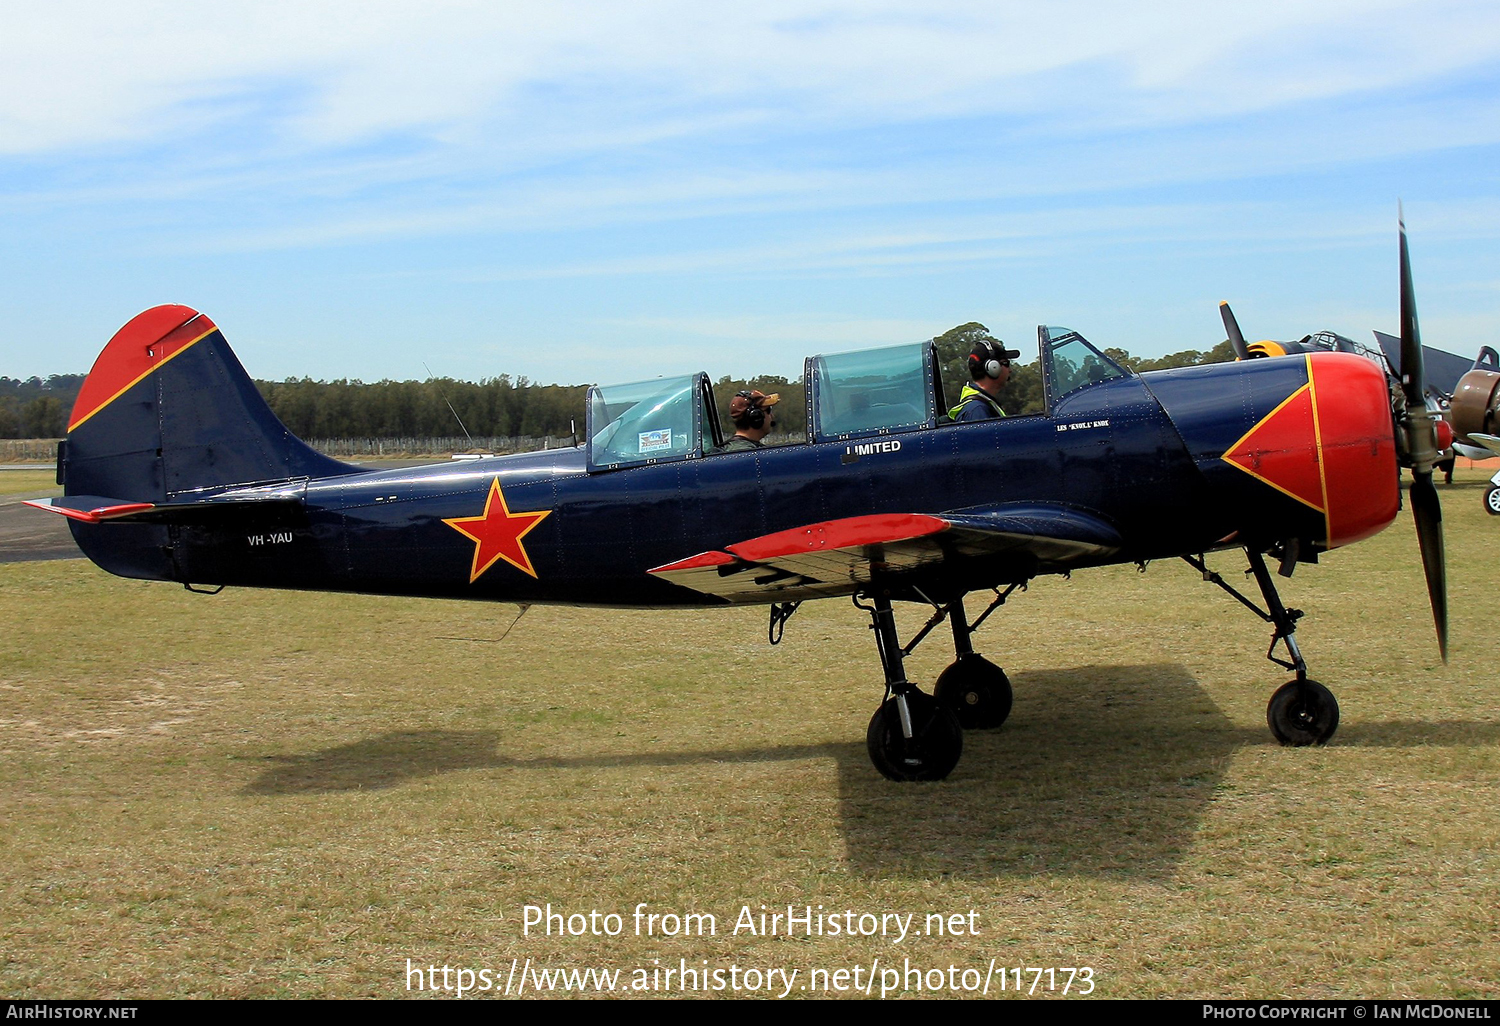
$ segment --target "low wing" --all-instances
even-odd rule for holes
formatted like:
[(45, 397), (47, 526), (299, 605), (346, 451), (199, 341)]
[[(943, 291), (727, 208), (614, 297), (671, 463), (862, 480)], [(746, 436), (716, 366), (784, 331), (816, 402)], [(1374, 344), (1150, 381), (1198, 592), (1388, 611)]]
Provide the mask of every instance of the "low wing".
[(878, 514), (820, 522), (751, 539), (653, 569), (649, 572), (684, 587), (736, 603), (769, 602), (849, 594), (879, 577), (916, 579), (926, 575), (971, 578), (979, 565), (996, 581), (1028, 578), (1038, 573), (1059, 572), (1109, 556), (1123, 545), (1115, 529), (1097, 516), (1062, 506), (1018, 503), (933, 514)]
[(1492, 435), (1476, 433), (1471, 433), (1466, 437), (1487, 449), (1492, 453), (1500, 456), (1500, 437)]

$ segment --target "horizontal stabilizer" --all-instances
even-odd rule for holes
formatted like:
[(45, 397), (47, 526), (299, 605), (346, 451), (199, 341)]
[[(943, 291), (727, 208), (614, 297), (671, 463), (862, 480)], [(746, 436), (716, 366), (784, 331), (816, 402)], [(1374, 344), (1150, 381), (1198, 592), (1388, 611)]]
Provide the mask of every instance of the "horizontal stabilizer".
[(249, 495), (242, 493), (185, 502), (150, 503), (87, 495), (77, 495), (26, 501), (26, 505), (56, 513), (78, 522), (94, 524), (112, 523), (200, 525), (219, 523), (245, 517), (256, 518), (290, 512), (301, 509), (303, 482)]
[(1123, 546), (1119, 535), (1109, 524), (1090, 514), (1058, 506), (1016, 503), (937, 514), (880, 514), (820, 522), (751, 539), (656, 568), (649, 572), (682, 586), (732, 602), (762, 602), (850, 594), (879, 576), (913, 578), (963, 572), (971, 561), (987, 560), (997, 567), (1008, 566), (1026, 577), (1038, 572), (1059, 572), (1107, 557)]

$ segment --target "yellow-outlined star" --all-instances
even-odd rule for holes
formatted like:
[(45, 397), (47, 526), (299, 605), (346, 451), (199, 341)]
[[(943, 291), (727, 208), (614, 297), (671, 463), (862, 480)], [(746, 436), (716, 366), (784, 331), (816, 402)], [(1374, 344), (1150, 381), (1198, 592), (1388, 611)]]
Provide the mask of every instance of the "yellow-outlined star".
[(498, 560), (503, 560), (534, 578), (538, 577), (521, 539), (553, 511), (549, 510), (515, 513), (509, 510), (497, 477), (493, 478), (482, 516), (445, 518), (443, 522), (476, 543), (471, 570), (470, 583), (474, 582)]

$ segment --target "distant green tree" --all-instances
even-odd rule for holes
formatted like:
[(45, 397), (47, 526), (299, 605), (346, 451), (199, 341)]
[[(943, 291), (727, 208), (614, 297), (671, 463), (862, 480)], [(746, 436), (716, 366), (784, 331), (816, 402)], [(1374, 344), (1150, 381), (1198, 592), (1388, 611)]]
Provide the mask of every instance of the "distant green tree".
[(0, 437), (60, 437), (66, 430), (66, 419), (76, 400), (85, 375), (73, 374), (23, 379), (0, 377)]
[(806, 430), (806, 400), (805, 386), (801, 379), (788, 379), (781, 376), (767, 375), (746, 379), (736, 379), (726, 375), (713, 384), (714, 397), (720, 423), (727, 437), (735, 433), (729, 417), (729, 404), (734, 395), (741, 390), (759, 391), (766, 395), (779, 394), (780, 398), (775, 408), (776, 434), (804, 435)]
[(66, 433), (65, 410), (61, 399), (52, 395), (42, 395), (30, 401), (22, 408), (20, 418), (20, 437), (37, 438), (60, 438)]
[[(933, 339), (936, 346), (946, 401), (950, 407), (956, 403), (964, 385), (969, 381), (967, 359), (974, 346), (982, 340), (1002, 341), (994, 337), (985, 325), (978, 322), (969, 322), (953, 328)], [(1010, 415), (1040, 412), (1045, 406), (1041, 375), (1038, 360), (1027, 364), (1013, 363), (1010, 379), (998, 398), (1002, 407)], [(1008, 348), (1018, 348), (1012, 344)]]

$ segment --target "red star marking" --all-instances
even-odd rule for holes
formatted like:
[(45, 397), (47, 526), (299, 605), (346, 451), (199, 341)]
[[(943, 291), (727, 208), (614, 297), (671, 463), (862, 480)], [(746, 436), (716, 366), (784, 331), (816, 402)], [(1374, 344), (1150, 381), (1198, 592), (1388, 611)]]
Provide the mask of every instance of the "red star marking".
[(509, 511), (497, 477), (492, 482), (483, 514), (479, 516), (446, 519), (442, 521), (476, 543), (469, 581), (474, 582), (498, 560), (502, 560), (533, 577), (537, 576), (521, 539), (549, 514), (551, 510), (516, 513)]

